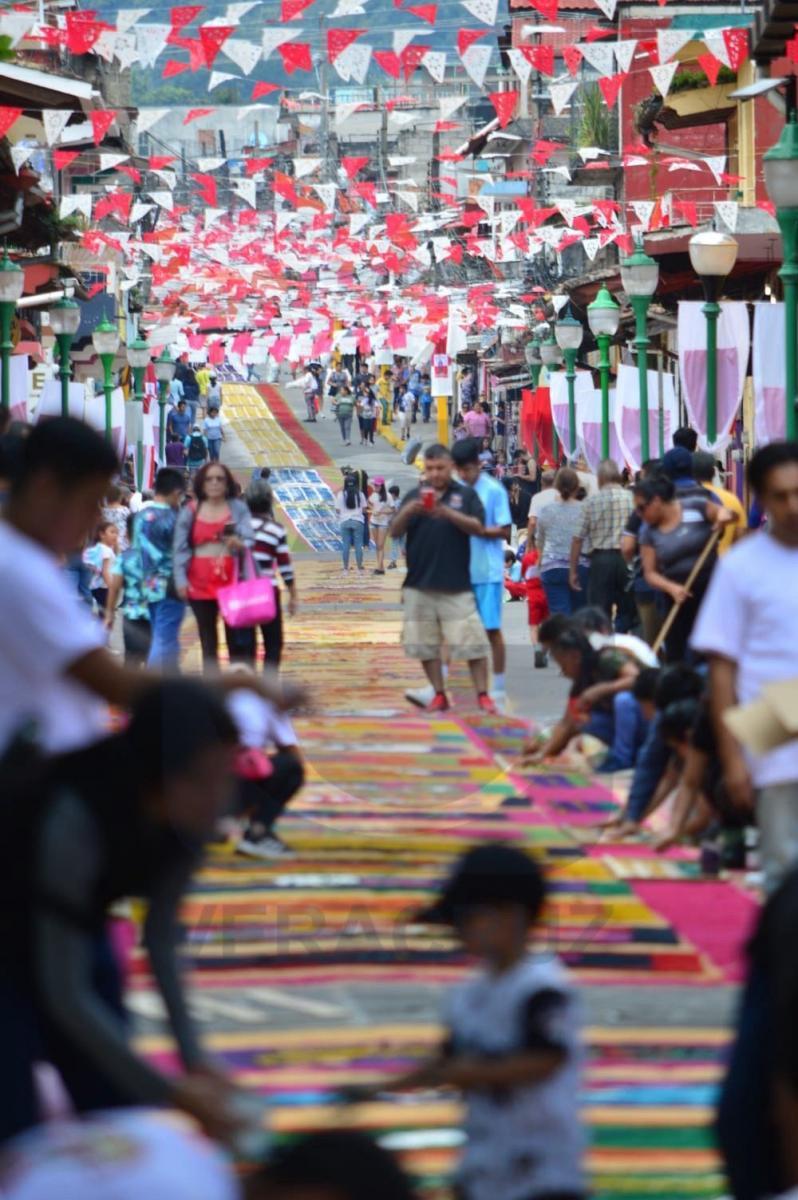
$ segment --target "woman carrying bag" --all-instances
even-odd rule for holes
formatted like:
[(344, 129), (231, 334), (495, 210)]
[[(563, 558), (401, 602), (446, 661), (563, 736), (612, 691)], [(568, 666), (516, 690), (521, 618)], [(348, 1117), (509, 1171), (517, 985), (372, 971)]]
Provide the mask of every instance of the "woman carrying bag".
[[(174, 543), (174, 580), (178, 595), (189, 602), (199, 630), (204, 671), (218, 670), (218, 640), (219, 592), (236, 583), (245, 553), (254, 545), (254, 536), (248, 507), (244, 501), (235, 497), (235, 482), (229, 470), (220, 463), (212, 462), (201, 468), (194, 481), (195, 500), (184, 507), (177, 520)], [(255, 657), (255, 632), (253, 627), (235, 628), (225, 622), (226, 638), (230, 661), (253, 665)]]

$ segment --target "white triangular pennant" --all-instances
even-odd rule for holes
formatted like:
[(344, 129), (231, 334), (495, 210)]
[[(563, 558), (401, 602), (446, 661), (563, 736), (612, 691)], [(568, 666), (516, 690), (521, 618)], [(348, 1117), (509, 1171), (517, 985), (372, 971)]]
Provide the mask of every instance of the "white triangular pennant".
[(41, 117), (44, 129), (46, 144), (53, 145), (58, 141), (64, 128), (72, 115), (70, 111), (44, 109), (41, 113)]
[(119, 37), (116, 30), (102, 29), (91, 50), (106, 62), (111, 63), (116, 52), (116, 48)]
[(129, 218), (130, 225), (134, 225), (144, 218), (153, 209), (155, 205), (136, 201), (131, 207)]
[(522, 84), (526, 85), (530, 77), (532, 69), (532, 64), (519, 48), (512, 48), (506, 51), (512, 67)]
[(160, 190), (158, 191), (150, 191), (148, 194), (156, 205), (169, 211), (172, 211), (174, 204), (172, 193), (167, 190)]
[(664, 64), (671, 60), (677, 52), (695, 36), (692, 32), (679, 29), (668, 28), (657, 30), (657, 54), (660, 64)]
[(34, 22), (33, 12), (4, 12), (0, 18), (0, 35), (10, 38), (11, 48), (15, 48), (18, 43), (31, 29)]
[(151, 11), (149, 8), (132, 8), (134, 9), (120, 10), (117, 12), (116, 27), (118, 33), (124, 33), (129, 29), (134, 26)]
[(725, 172), (727, 159), (727, 155), (720, 155), (716, 156), (710, 156), (704, 159), (707, 166), (718, 184), (721, 184), (721, 174)]
[(349, 232), (350, 237), (354, 237), (364, 229), (369, 223), (372, 217), (368, 214), (358, 213), (356, 214), (351, 214), (349, 219), (350, 223)]
[(73, 194), (62, 197), (59, 204), (59, 217), (63, 219), (75, 213), (79, 213), (90, 221), (92, 208), (92, 195), (88, 193), (82, 193), (80, 194)]
[(493, 217), (495, 210), (495, 197), (478, 195), (474, 199), (478, 206), (491, 218)]
[(447, 56), (446, 51), (428, 50), (422, 59), (422, 64), (436, 83), (443, 84), (445, 77)]
[(227, 210), (223, 208), (206, 208), (204, 212), (204, 223), (205, 229), (209, 228), (219, 220), (222, 216), (226, 215)]
[(201, 157), (196, 160), (200, 172), (207, 173), (215, 171), (224, 166), (227, 160), (221, 157)]
[(412, 41), (416, 35), (416, 31), (411, 29), (402, 29), (393, 31), (392, 48), (395, 55), (400, 56), (404, 50)]
[(492, 45), (478, 42), (469, 46), (461, 58), (464, 68), (477, 88), (482, 88), (485, 77), (492, 54)]
[(614, 17), (617, 4), (617, 0), (595, 0), (596, 5), (601, 9), (607, 19), (612, 21)]
[(233, 181), (232, 186), (243, 201), (253, 208), (256, 208), (256, 191), (257, 187), (255, 179), (238, 179)]
[(578, 81), (574, 80), (549, 84), (549, 94), (555, 114), (559, 116), (563, 111), (578, 86)]
[(244, 75), (249, 75), (261, 59), (263, 52), (262, 47), (239, 38), (228, 38), (222, 46), (222, 53), (238, 66)]
[(288, 210), (275, 213), (275, 232), (279, 234), (293, 221), (296, 215), (293, 211)]
[(114, 53), (122, 69), (127, 70), (135, 63), (139, 62), (140, 56), (135, 33), (131, 33), (123, 35), (117, 36), (114, 49)]
[(731, 62), (725, 39), (721, 32), (705, 34), (703, 38), (707, 48), (711, 54), (727, 67), (731, 69)]
[(418, 212), (418, 193), (414, 191), (397, 190), (396, 195), (412, 208), (414, 212)]
[(419, 122), (419, 114), (415, 112), (405, 112), (395, 109), (389, 114), (388, 121), (389, 126), (396, 128), (402, 128)]
[(657, 89), (663, 97), (667, 96), (674, 75), (680, 64), (676, 61), (671, 61), (647, 68)]
[(140, 134), (148, 131), (164, 117), (169, 110), (166, 108), (139, 108), (136, 120), (137, 132)]
[(499, 214), (499, 233), (502, 240), (506, 239), (512, 232), (521, 217), (520, 211), (504, 211)]
[(223, 24), (238, 24), (245, 15), (260, 3), (260, 0), (237, 0), (237, 2), (231, 3), (226, 6), (225, 15), (223, 19)]
[(653, 211), (656, 203), (652, 201), (632, 201), (631, 206), (640, 224), (644, 230), (648, 229)]
[(465, 104), (467, 100), (467, 96), (455, 96), (441, 97), (439, 101), (440, 116), (439, 120), (446, 120), (451, 117), (454, 112)]
[(168, 188), (173, 191), (177, 182), (177, 175), (175, 171), (171, 170), (157, 169), (153, 169), (153, 173), (157, 175)]
[(160, 54), (166, 46), (171, 30), (171, 25), (147, 25), (146, 27), (138, 24), (135, 28), (136, 43), (141, 61), (144, 66), (152, 67)]
[(615, 59), (612, 45), (600, 42), (580, 42), (579, 47), (584, 59), (597, 71), (600, 77), (609, 77), (615, 73)]
[(14, 145), (10, 147), (10, 153), (15, 173), (18, 174), (21, 167), (33, 154), (36, 148), (35, 146)]
[(462, 6), (478, 20), (492, 27), (496, 22), (498, 7), (498, 0), (460, 0)]
[(241, 78), (233, 73), (217, 71), (212, 71), (208, 83), (208, 91), (212, 91), (218, 86), (232, 79)]
[(321, 184), (314, 184), (312, 185), (317, 194), (324, 204), (326, 212), (333, 212), (335, 207), (336, 185), (332, 183), (325, 183)]
[(627, 73), (630, 69), (637, 43), (633, 38), (613, 43), (613, 48), (619, 73)]
[[(571, 227), (577, 214), (578, 208), (576, 201), (568, 199), (556, 199), (554, 201), (564, 219), (567, 226)], [(543, 233), (539, 229), (538, 233)]]
[(329, 14), (330, 18), (362, 14), (365, 12), (364, 6), (365, 0), (338, 0), (335, 10)]
[(723, 222), (732, 233), (736, 232), (738, 215), (738, 202), (729, 200), (714, 201), (715, 211)]
[(267, 60), (276, 48), (296, 38), (302, 32), (301, 28), (288, 30), (283, 28), (265, 28), (262, 33), (262, 56), (264, 60)]
[(345, 57), (350, 70), (351, 77), (360, 84), (364, 83), (368, 72), (372, 54), (372, 47), (365, 43), (356, 42), (351, 44), (339, 57)]
[(362, 102), (356, 100), (355, 102), (337, 103), (335, 109), (335, 121), (336, 127), (339, 127), (351, 118), (362, 106)]
[(594, 261), (600, 246), (599, 238), (595, 237), (587, 237), (583, 239), (582, 244), (589, 261)]
[(323, 158), (316, 158), (307, 157), (303, 158), (293, 158), (294, 172), (294, 178), (299, 179), (311, 174), (319, 168), (323, 162)]
[(100, 171), (106, 171), (113, 170), (121, 164), (129, 159), (129, 155), (125, 154), (105, 153), (99, 154), (99, 161)]

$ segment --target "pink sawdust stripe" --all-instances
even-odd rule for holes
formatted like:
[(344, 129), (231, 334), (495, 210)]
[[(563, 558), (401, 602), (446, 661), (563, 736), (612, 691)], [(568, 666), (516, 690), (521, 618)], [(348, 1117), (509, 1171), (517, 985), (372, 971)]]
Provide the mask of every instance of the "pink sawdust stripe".
[(745, 967), (745, 946), (750, 936), (759, 911), (759, 904), (755, 898), (730, 884), (720, 881), (657, 881), (633, 881), (631, 886), (642, 901), (671, 924), (683, 938), (706, 956), (712, 964), (722, 971), (729, 982), (736, 982), (743, 978)]

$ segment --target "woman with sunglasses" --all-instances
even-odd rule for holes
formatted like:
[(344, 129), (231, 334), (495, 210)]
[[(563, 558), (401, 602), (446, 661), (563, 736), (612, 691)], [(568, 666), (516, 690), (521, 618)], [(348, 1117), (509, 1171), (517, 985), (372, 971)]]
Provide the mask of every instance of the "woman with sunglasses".
[[(236, 483), (227, 467), (212, 461), (199, 470), (194, 480), (195, 499), (184, 507), (177, 520), (174, 544), (174, 580), (178, 595), (189, 602), (199, 630), (204, 671), (218, 670), (218, 591), (234, 581), (236, 559), (255, 542), (249, 510), (245, 502), (236, 497)], [(234, 629), (225, 625), (226, 638), (230, 661), (253, 665), (255, 656), (255, 634), (252, 628)]]

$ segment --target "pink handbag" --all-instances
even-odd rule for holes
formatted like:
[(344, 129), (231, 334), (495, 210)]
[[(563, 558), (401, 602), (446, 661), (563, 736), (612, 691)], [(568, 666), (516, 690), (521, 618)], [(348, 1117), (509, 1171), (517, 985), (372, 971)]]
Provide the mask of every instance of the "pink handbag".
[(251, 550), (247, 550), (244, 556), (249, 578), (239, 578), (238, 557), (235, 562), (233, 583), (219, 589), (217, 593), (217, 601), (225, 624), (232, 628), (245, 628), (268, 623), (276, 617), (276, 603), (275, 586), (271, 579), (259, 576)]

